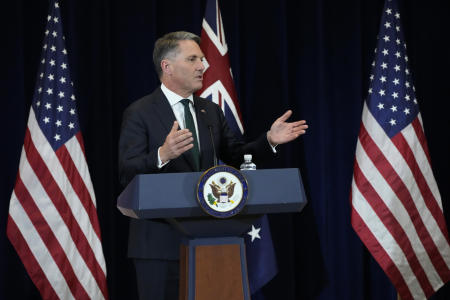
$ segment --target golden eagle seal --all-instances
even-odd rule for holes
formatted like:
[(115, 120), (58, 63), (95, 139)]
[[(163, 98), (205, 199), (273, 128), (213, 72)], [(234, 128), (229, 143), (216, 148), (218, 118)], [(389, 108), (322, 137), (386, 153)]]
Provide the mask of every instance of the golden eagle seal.
[(229, 218), (239, 213), (245, 205), (248, 195), (248, 185), (246, 179), (240, 171), (230, 166), (224, 165), (219, 165), (209, 169), (202, 174), (197, 186), (197, 199), (200, 206), (207, 214), (217, 218)]
[(233, 200), (230, 200), (234, 193), (234, 188), (236, 183), (235, 183), (231, 181), (226, 186), (226, 179), (222, 177), (223, 178), (220, 178), (219, 182), (225, 181), (224, 184), (218, 185), (213, 180), (210, 186), (213, 194), (215, 198), (219, 199), (219, 203), (226, 203)]

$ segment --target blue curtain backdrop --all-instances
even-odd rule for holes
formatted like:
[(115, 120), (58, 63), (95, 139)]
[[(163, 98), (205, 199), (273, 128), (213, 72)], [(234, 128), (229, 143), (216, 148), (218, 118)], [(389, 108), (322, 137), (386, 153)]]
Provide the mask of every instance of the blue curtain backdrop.
[[(363, 99), (367, 93), (370, 67), (373, 56), (383, 1), (350, 0), (284, 1), (227, 0), (220, 2), (233, 73), (243, 114), (247, 137), (251, 139), (268, 129), (273, 120), (289, 108), (294, 111), (293, 119), (306, 119), (311, 127), (299, 141), (279, 147), (279, 159), (259, 168), (296, 167), (301, 170), (309, 202), (302, 213), (270, 216), (272, 234), (278, 256), (279, 274), (263, 290), (267, 299), (396, 299), (395, 291), (384, 274), (365, 249), (351, 227), (349, 197), (355, 146), (360, 122)], [(97, 198), (111, 299), (136, 299), (134, 269), (126, 257), (128, 220), (114, 208), (119, 189), (117, 170), (117, 145), (122, 112), (127, 105), (152, 91), (159, 84), (151, 63), (154, 40), (168, 31), (185, 30), (200, 33), (205, 4), (203, 0), (150, 0), (144, 1), (72, 0), (60, 2), (73, 80), (75, 85), (81, 126), (84, 137), (88, 162)], [(36, 75), (47, 11), (48, 2), (16, 0), (3, 4), (0, 13), (1, 59), (0, 108), (0, 167), (0, 294), (0, 299), (40, 299), (6, 236), (7, 210), (17, 171)], [(444, 2), (404, 1), (400, 2), (404, 29), (419, 103), (421, 109), (435, 174), (441, 194), (448, 225), (450, 214), (450, 193), (448, 181), (450, 170), (450, 122), (448, 118), (450, 49), (444, 42), (450, 36), (449, 11)], [(450, 288), (446, 287), (436, 295), (434, 299), (450, 299)]]

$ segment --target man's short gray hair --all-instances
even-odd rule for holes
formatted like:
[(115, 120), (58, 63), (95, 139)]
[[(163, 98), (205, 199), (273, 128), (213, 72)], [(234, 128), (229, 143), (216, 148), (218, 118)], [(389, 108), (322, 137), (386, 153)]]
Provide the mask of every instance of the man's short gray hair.
[(200, 46), (200, 37), (192, 33), (184, 31), (178, 31), (165, 34), (164, 36), (158, 39), (155, 43), (153, 54), (153, 62), (157, 73), (159, 78), (162, 76), (161, 61), (166, 58), (175, 56), (179, 50), (179, 41), (186, 40), (191, 40), (195, 42)]

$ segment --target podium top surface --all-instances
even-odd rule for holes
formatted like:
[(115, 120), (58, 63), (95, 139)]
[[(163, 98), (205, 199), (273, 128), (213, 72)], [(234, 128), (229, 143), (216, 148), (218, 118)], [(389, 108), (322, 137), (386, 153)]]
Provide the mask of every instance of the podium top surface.
[[(166, 218), (187, 218), (208, 216), (200, 207), (197, 201), (196, 193), (198, 181), (203, 173), (198, 172), (184, 173), (141, 174), (136, 176), (119, 196), (117, 202), (117, 206), (122, 213), (130, 217), (143, 219)], [(264, 169), (249, 171), (241, 171), (248, 183), (249, 195), (246, 206), (239, 214), (244, 215), (276, 213), (300, 212), (307, 202), (299, 170), (295, 168), (288, 168), (284, 169)]]

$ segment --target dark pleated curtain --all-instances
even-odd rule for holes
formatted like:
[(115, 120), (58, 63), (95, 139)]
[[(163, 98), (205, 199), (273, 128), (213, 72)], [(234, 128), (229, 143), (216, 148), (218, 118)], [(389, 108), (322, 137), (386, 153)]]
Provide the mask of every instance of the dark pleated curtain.
[[(250, 1), (229, 0), (220, 2), (233, 73), (239, 97), (247, 138), (251, 139), (268, 129), (272, 122), (288, 108), (294, 111), (293, 119), (306, 119), (310, 127), (306, 135), (291, 144), (280, 146), (278, 158), (258, 168), (296, 167), (301, 170), (309, 203), (302, 213), (270, 216), (271, 228), (279, 265), (279, 274), (262, 290), (266, 299), (396, 299), (396, 293), (386, 276), (372, 258), (351, 228), (349, 196), (354, 155), (363, 101), (367, 93), (369, 76), (383, 2), (378, 1)], [(117, 148), (122, 112), (131, 102), (151, 92), (159, 84), (151, 61), (155, 39), (168, 31), (185, 30), (199, 34), (205, 5), (205, 0), (178, 1), (160, 0), (136, 1), (81, 0), (77, 1), (61, 1), (64, 28), (88, 162), (96, 196), (108, 274), (108, 281), (111, 299), (136, 299), (134, 270), (126, 256), (128, 220), (117, 211), (114, 203), (120, 191), (117, 172)], [(0, 112), (1, 152), (0, 191), (2, 199), (0, 211), (0, 299), (39, 299), (39, 296), (5, 234), (9, 200), (13, 188), (35, 81), (47, 11), (48, 1), (17, 1), (4, 3), (0, 12), (1, 51)], [(449, 48), (444, 42), (450, 34), (447, 9), (442, 2), (408, 1), (402, 0), (400, 4), (412, 70), (436, 178), (441, 192), (444, 209), (448, 221), (450, 194), (448, 180), (450, 169), (450, 149), (448, 108)], [(450, 299), (449, 287), (436, 294), (435, 299)]]

